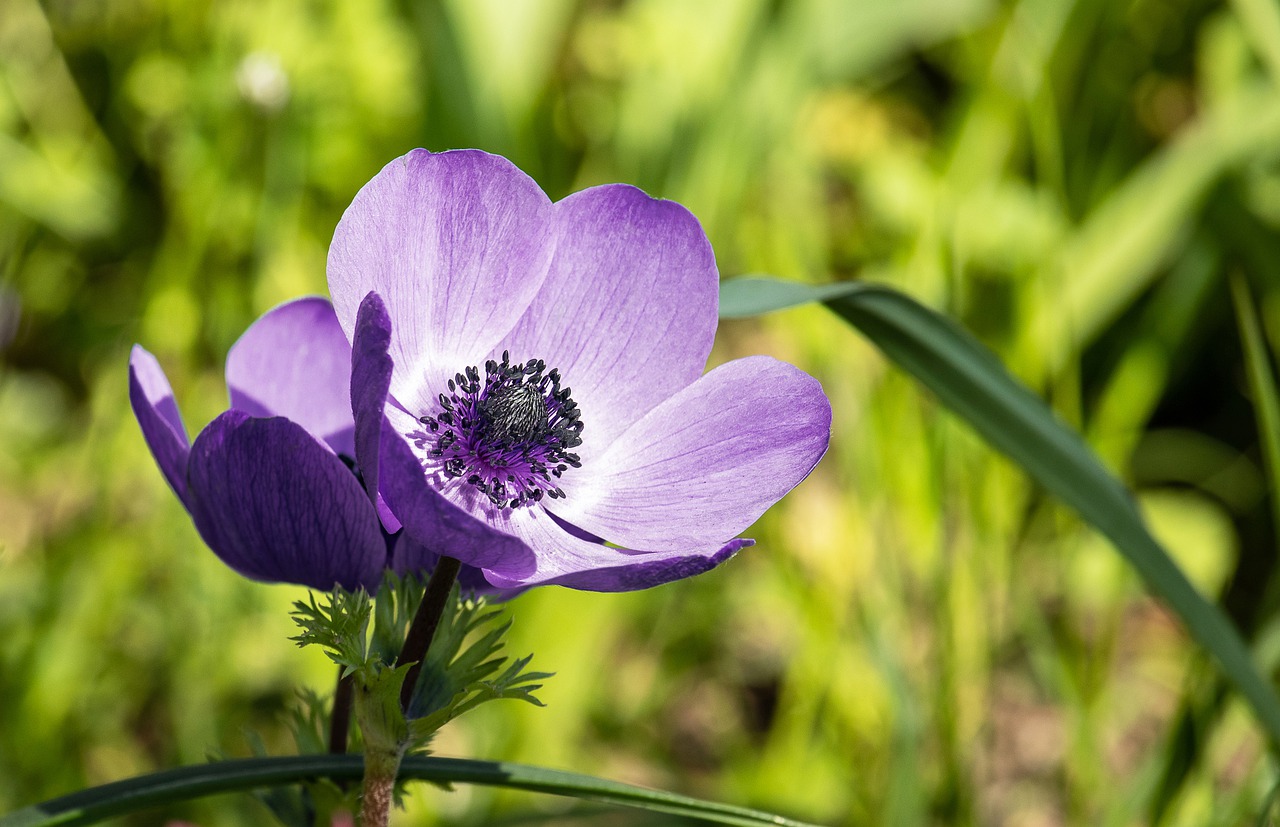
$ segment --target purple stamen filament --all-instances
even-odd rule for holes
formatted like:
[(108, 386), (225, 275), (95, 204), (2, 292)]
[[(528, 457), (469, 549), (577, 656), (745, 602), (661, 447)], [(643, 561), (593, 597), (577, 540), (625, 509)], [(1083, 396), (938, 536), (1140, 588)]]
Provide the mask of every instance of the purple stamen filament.
[(487, 361), (483, 378), (473, 365), (447, 382), (449, 393), (439, 394), (440, 413), (419, 418), (429, 433), (418, 434), (417, 445), (426, 448), (428, 457), (439, 462), (445, 476), (467, 482), (500, 508), (515, 508), (566, 495), (557, 482), (568, 467), (580, 467), (580, 458), (569, 450), (580, 445), (583, 426), (578, 408), (557, 369), (548, 370), (542, 359), (513, 364), (505, 350), (501, 362)]

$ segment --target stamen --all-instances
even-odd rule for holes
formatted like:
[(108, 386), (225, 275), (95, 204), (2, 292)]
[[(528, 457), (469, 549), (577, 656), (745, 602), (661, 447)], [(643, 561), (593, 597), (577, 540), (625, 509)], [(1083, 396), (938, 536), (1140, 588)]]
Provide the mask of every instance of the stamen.
[(584, 425), (568, 387), (561, 387), (562, 374), (539, 359), (513, 364), (507, 351), (500, 361), (487, 360), (483, 376), (478, 368), (470, 365), (447, 381), (449, 393), (438, 394), (440, 412), (421, 416), (418, 420), (428, 431), (414, 433), (415, 442), (448, 478), (462, 480), (488, 499), (497, 509), (516, 508), (566, 496), (558, 481), (568, 468), (581, 466), (580, 457), (569, 450), (581, 444)]

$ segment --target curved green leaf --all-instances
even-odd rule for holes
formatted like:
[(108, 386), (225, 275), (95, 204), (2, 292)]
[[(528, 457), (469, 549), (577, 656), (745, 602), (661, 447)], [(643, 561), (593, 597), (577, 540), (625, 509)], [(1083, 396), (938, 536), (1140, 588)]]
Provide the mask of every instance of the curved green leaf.
[(987, 442), (1001, 451), (1110, 540), (1161, 598), (1180, 616), (1195, 639), (1217, 658), (1223, 671), (1252, 706), (1273, 744), (1280, 747), (1280, 698), (1258, 672), (1241, 637), (1221, 610), (1199, 594), (1147, 529), (1127, 489), (1102, 464), (1078, 434), (1058, 420), (1046, 404), (1010, 374), (995, 356), (959, 325), (902, 294), (882, 286), (860, 283), (814, 286), (759, 277), (744, 277), (724, 282), (721, 292), (721, 316), (730, 318), (762, 313), (819, 300), (869, 338), (885, 355), (929, 388), (944, 405), (970, 423)]
[[(325, 778), (358, 782), (364, 772), (361, 755), (325, 755), (240, 759), (169, 770), (109, 784), (64, 796), (0, 817), (0, 827), (46, 827), (90, 824), (115, 816), (213, 794), (300, 783)], [(434, 757), (412, 757), (404, 759), (398, 776), (403, 780), (419, 780), (440, 783), (466, 783), (539, 792), (643, 809), (742, 827), (812, 827), (804, 823), (744, 808), (715, 803), (568, 772), (508, 763)]]

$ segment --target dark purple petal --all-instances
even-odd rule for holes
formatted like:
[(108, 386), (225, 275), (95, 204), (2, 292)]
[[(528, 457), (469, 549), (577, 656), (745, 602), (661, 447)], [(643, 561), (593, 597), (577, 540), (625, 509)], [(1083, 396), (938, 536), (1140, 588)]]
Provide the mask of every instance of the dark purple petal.
[(371, 291), (361, 303), (358, 311), (351, 356), (350, 395), (351, 409), (355, 422), (355, 458), (366, 488), (372, 498), (376, 501), (378, 491), (380, 446), (384, 420), (384, 414), (393, 366), (388, 351), (391, 339), (390, 321), (381, 298)]
[(606, 185), (578, 192), (553, 205), (557, 245), (548, 274), (526, 313), (498, 349), (508, 348), (516, 361), (539, 358), (560, 369), (580, 408), (586, 427), (579, 453), (586, 459), (603, 451), (621, 432), (663, 400), (696, 380), (703, 373), (717, 324), (718, 276), (713, 251), (696, 217), (676, 202), (654, 199), (632, 186)]
[(169, 383), (155, 357), (140, 346), (135, 344), (131, 352), (129, 367), (129, 394), (131, 405), (142, 431), (144, 439), (163, 475), (184, 505), (189, 506), (186, 472), (190, 448), (187, 435)]
[(551, 582), (555, 584), (581, 590), (603, 592), (619, 592), (646, 589), (705, 573), (731, 558), (741, 549), (755, 544), (754, 540), (743, 538), (730, 541), (717, 551), (708, 555), (664, 556), (657, 559), (638, 557), (636, 562), (565, 575)]
[(533, 553), (522, 541), (479, 520), (448, 500), (433, 487), (409, 444), (390, 428), (383, 428), (382, 440), (380, 489), (393, 513), (403, 523), (404, 531), (428, 552), (452, 557), (472, 566), (498, 572), (507, 577), (520, 577), (534, 571)]
[(626, 432), (592, 463), (565, 475), (562, 485), (568, 496), (547, 505), (563, 520), (624, 547), (667, 551), (722, 543), (743, 531), (809, 473), (828, 448), (832, 409), (818, 382), (793, 366), (760, 355), (730, 362), (714, 370), (658, 406)]
[(232, 407), (256, 417), (283, 416), (296, 423), (341, 454), (353, 457), (353, 425), (349, 393), (352, 350), (329, 301), (311, 296), (275, 307), (253, 323), (233, 346), (227, 356), (226, 375)]
[(284, 418), (259, 419), (234, 409), (219, 416), (198, 436), (192, 449), (188, 475), (193, 519), (203, 538), (228, 566), (250, 579), (272, 582), (288, 582), (326, 590), (338, 583), (349, 589), (359, 586), (376, 589), (388, 552), (371, 501), (347, 466), (300, 426)]
[(418, 149), (390, 163), (361, 189), (337, 226), (328, 256), (329, 287), (343, 329), (353, 338), (359, 304), (371, 290), (383, 298), (395, 333), (390, 347), (394, 366), (392, 394), (410, 410), (424, 409), (452, 375), (479, 361), (515, 324), (544, 278), (552, 254), (551, 203), (534, 182), (506, 159), (474, 150), (433, 153)]
[(487, 579), (496, 587), (506, 589), (554, 584), (582, 590), (613, 592), (643, 589), (702, 573), (732, 557), (737, 551), (754, 543), (751, 539), (735, 539), (728, 542), (661, 552), (640, 552), (617, 549), (584, 540), (570, 533), (547, 513), (538, 509), (523, 509), (512, 515), (511, 526), (537, 553), (537, 570), (520, 578), (507, 577), (486, 570)]

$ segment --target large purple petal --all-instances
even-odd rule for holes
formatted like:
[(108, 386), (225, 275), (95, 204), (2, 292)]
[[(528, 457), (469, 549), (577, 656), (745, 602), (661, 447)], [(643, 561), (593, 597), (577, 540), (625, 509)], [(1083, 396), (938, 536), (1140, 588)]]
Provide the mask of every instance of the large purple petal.
[(585, 429), (580, 454), (586, 459), (603, 451), (621, 432), (663, 400), (696, 380), (702, 373), (712, 346), (717, 321), (718, 277), (713, 251), (697, 219), (679, 203), (651, 198), (631, 185), (607, 185), (584, 190), (554, 204), (557, 245), (548, 275), (524, 316), (498, 349), (509, 348), (516, 362), (539, 357), (560, 370), (582, 412)]
[(395, 333), (390, 350), (395, 365), (391, 393), (411, 410), (424, 410), (449, 377), (480, 360), (515, 324), (544, 279), (552, 251), (551, 204), (545, 195), (529, 177), (504, 158), (473, 150), (433, 153), (417, 150), (393, 161), (360, 190), (336, 228), (328, 259), (329, 287), (344, 331), (353, 338), (359, 302), (372, 290), (382, 295)]
[(226, 375), (232, 407), (256, 417), (283, 416), (299, 425), (341, 454), (353, 456), (352, 433), (353, 425), (349, 393), (352, 351), (330, 303), (323, 298), (311, 297), (288, 302), (269, 311), (250, 326), (231, 349), (227, 356)]
[(139, 345), (133, 345), (129, 366), (129, 394), (131, 405), (142, 431), (144, 439), (163, 475), (184, 505), (189, 506), (186, 472), (190, 448), (188, 438), (168, 380), (154, 356)]
[(319, 589), (331, 589), (336, 582), (347, 588), (375, 588), (387, 561), (387, 548), (368, 496), (345, 464), (300, 426), (284, 418), (259, 419), (233, 409), (219, 416), (198, 436), (192, 449), (188, 477), (193, 518), (202, 537), (228, 566), (252, 580), (295, 583)]
[(520, 578), (505, 577), (493, 572), (486, 572), (488, 579), (496, 588), (507, 589), (553, 584), (589, 591), (617, 592), (644, 589), (703, 573), (718, 565), (755, 541), (748, 539), (735, 539), (728, 542), (659, 552), (636, 552), (617, 549), (583, 539), (568, 532), (546, 512), (538, 509), (522, 509), (511, 517), (512, 529), (536, 550), (537, 570)]
[(818, 382), (800, 370), (768, 357), (756, 356), (733, 361), (716, 369), (653, 409), (592, 463), (565, 475), (562, 485), (568, 496), (549, 505), (561, 519), (627, 548), (674, 550), (725, 542), (745, 529), (812, 470), (829, 445), (831, 408)]
[(404, 529), (422, 549), (432, 554), (450, 556), (472, 566), (498, 572), (507, 577), (520, 577), (534, 571), (534, 554), (524, 542), (476, 518), (445, 498), (430, 482), (422, 465), (406, 440), (387, 426), (382, 430), (382, 448), (380, 460), (380, 490), (392, 512), (403, 523)]

